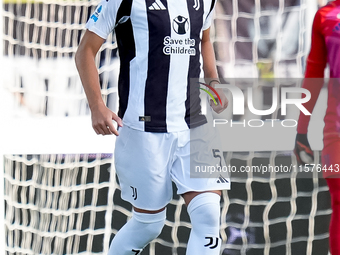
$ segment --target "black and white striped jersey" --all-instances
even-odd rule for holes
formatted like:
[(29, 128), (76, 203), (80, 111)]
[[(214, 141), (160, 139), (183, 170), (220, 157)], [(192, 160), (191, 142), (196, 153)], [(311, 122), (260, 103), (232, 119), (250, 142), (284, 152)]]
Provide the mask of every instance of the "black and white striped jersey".
[(121, 64), (118, 84), (119, 98), (119, 110), (118, 114), (123, 120), (124, 125), (140, 130), (150, 132), (177, 132), (206, 123), (205, 116), (200, 114), (200, 109), (199, 89), (193, 91), (189, 87), (191, 78), (200, 78), (200, 44), (203, 30), (210, 27), (215, 0), (104, 0), (98, 6), (86, 25), (88, 29), (104, 39), (114, 30), (116, 36)]

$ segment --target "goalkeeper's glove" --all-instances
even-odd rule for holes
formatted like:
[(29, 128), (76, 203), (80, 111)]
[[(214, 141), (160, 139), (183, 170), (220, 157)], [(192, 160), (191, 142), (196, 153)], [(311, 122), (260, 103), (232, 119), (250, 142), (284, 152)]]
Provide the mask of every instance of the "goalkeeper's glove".
[(296, 137), (295, 144), (294, 153), (297, 159), (298, 164), (310, 164), (314, 162), (314, 154), (310, 146), (308, 141), (307, 134), (297, 134)]

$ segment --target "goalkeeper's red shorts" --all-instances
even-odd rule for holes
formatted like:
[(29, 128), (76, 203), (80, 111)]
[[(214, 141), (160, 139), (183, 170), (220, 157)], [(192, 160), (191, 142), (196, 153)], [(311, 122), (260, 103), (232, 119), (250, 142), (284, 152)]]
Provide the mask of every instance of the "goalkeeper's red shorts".
[(336, 139), (324, 139), (324, 147), (322, 151), (322, 158), (323, 174), (324, 178), (340, 178), (340, 137)]

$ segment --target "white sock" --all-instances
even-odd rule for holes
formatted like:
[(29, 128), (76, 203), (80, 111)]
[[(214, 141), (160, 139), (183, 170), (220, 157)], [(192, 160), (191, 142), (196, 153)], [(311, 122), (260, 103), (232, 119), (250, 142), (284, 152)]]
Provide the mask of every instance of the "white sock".
[(188, 206), (188, 211), (191, 221), (192, 227), (187, 247), (186, 255), (219, 255), (220, 253), (221, 241), (219, 237), (220, 219), (220, 197), (217, 193), (207, 192), (198, 195), (191, 200)]
[(133, 215), (131, 219), (120, 229), (113, 239), (111, 243), (108, 255), (133, 255), (140, 254), (143, 248), (147, 245), (160, 234), (165, 222), (166, 214), (166, 210), (162, 210), (164, 211), (154, 214), (140, 213), (133, 211)]

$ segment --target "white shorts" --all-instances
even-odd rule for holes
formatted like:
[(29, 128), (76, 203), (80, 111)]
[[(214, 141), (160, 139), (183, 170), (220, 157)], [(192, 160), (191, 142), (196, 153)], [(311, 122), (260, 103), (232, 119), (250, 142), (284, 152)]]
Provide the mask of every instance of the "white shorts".
[[(219, 142), (215, 132), (211, 131), (209, 123), (193, 129), (171, 133), (155, 133), (139, 131), (126, 126), (119, 129), (119, 136), (117, 137), (114, 156), (115, 160), (115, 166), (122, 192), (122, 199), (128, 201), (135, 207), (147, 210), (157, 210), (166, 206), (172, 198), (173, 193), (172, 186), (172, 181), (177, 185), (177, 194), (181, 194), (191, 191), (202, 191), (230, 189), (230, 180), (227, 176), (217, 172), (211, 173), (203, 170), (210, 166), (225, 165), (224, 159), (221, 150), (214, 146)], [(196, 165), (199, 165), (202, 171), (197, 171)]]

